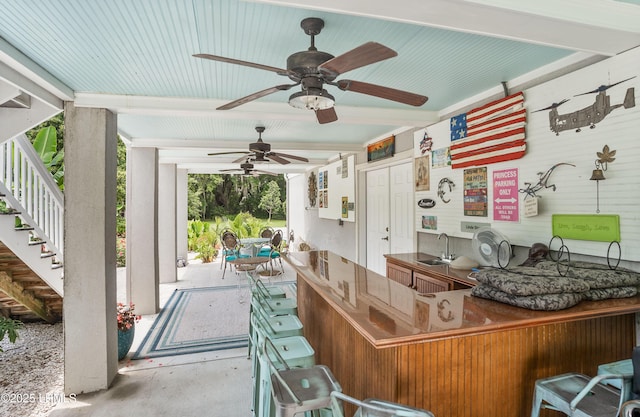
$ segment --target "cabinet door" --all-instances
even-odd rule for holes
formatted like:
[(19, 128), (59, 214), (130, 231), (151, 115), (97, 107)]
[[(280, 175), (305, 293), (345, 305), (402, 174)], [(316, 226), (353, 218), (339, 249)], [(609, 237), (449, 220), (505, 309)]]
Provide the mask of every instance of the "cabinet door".
[(426, 275), (414, 271), (414, 287), (418, 293), (432, 293), (446, 291), (450, 291), (450, 283), (446, 281)]
[(412, 286), (412, 278), (413, 272), (411, 269), (407, 268), (387, 262), (387, 278), (393, 280), (402, 284), (406, 286)]

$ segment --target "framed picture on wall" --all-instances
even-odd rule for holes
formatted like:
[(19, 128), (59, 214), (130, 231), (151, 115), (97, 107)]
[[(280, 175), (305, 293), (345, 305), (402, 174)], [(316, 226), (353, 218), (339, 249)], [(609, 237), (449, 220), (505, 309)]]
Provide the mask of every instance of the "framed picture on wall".
[(415, 191), (430, 191), (430, 169), (429, 154), (426, 155), (419, 157), (415, 159), (414, 169)]
[(395, 150), (395, 136), (391, 136), (380, 141), (376, 142), (372, 144), (367, 146), (367, 158), (368, 162), (371, 162), (390, 157), (394, 156)]

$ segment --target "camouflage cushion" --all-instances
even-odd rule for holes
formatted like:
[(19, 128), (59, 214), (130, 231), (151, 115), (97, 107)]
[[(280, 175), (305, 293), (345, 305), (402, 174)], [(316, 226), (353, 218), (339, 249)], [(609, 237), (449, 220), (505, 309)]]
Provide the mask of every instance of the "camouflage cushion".
[[(563, 273), (568, 269), (566, 276), (581, 279), (588, 283), (591, 289), (614, 288), (621, 287), (640, 286), (640, 274), (634, 271), (623, 268), (617, 268), (613, 271), (606, 265), (599, 264), (588, 262), (571, 262), (568, 267), (560, 265), (560, 269)], [(559, 275), (557, 268), (556, 262), (549, 261), (545, 261), (537, 264), (535, 268), (546, 271), (555, 271), (556, 275)]]
[(550, 271), (534, 268), (536, 267), (518, 267), (509, 269), (490, 268), (479, 271), (476, 275), (477, 281), (495, 288), (500, 291), (511, 295), (520, 296), (542, 295), (547, 294), (580, 293), (590, 289), (589, 285), (582, 280), (566, 277), (562, 277), (555, 271)]
[(583, 297), (582, 293), (548, 294), (544, 294), (525, 296), (516, 296), (499, 290), (488, 285), (480, 284), (472, 289), (471, 293), (475, 296), (492, 300), (527, 309), (533, 310), (552, 311), (564, 309), (574, 306), (580, 302)]

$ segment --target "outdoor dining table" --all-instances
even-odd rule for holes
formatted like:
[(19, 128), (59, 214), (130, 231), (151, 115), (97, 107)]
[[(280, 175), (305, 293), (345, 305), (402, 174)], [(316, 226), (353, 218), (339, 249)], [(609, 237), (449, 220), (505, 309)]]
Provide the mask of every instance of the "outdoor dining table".
[(271, 260), (267, 257), (259, 257), (254, 256), (246, 258), (238, 258), (227, 262), (235, 265), (237, 271), (253, 271), (260, 265), (269, 262)]
[(243, 238), (239, 239), (239, 243), (244, 247), (251, 247), (251, 257), (255, 257), (261, 244), (269, 243), (271, 238), (256, 237), (258, 238)]

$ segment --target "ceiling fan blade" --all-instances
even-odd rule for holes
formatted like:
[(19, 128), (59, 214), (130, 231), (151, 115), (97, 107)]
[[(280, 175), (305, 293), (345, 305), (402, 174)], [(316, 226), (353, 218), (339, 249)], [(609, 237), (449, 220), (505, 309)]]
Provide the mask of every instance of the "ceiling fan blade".
[(224, 170), (220, 170), (220, 172), (231, 172), (244, 171), (241, 169), (222, 169)]
[(276, 176), (279, 175), (271, 172), (259, 170), (253, 170), (254, 174), (255, 173), (266, 175)]
[(428, 99), (428, 97), (404, 91), (378, 85), (358, 81), (346, 80), (340, 80), (335, 84), (342, 90), (347, 91), (351, 91), (369, 95), (410, 105), (417, 107), (423, 105)]
[(274, 72), (280, 75), (288, 75), (288, 71), (284, 69), (279, 68), (260, 64), (241, 60), (225, 57), (208, 54), (193, 54), (192, 56), (194, 57), (212, 60), (222, 62), (240, 65), (255, 68)]
[(338, 120), (338, 118), (336, 113), (334, 107), (330, 107), (330, 108), (315, 111), (317, 119), (320, 124), (324, 124), (336, 121)]
[(345, 53), (329, 60), (319, 65), (318, 68), (321, 73), (329, 74), (335, 76), (339, 75), (357, 68), (371, 64), (397, 56), (395, 51), (381, 44), (374, 42), (368, 42)]
[(236, 154), (240, 154), (240, 153), (244, 154), (248, 154), (251, 152), (245, 151), (230, 151), (226, 152), (210, 153), (206, 154), (209, 156), (225, 155)]
[(237, 159), (232, 161), (232, 163), (240, 163), (248, 160), (248, 158), (251, 158), (251, 152), (245, 152), (245, 155)]
[(280, 164), (288, 164), (291, 162), (281, 157), (274, 153), (271, 153), (267, 155), (267, 158), (277, 162)]
[(273, 155), (277, 155), (277, 156), (289, 159), (292, 159), (304, 162), (308, 162), (310, 161), (306, 158), (288, 154), (278, 152), (276, 153), (273, 152), (269, 154), (269, 157), (272, 157)]
[(284, 91), (289, 89), (294, 86), (299, 85), (299, 83), (288, 85), (280, 85), (265, 89), (239, 99), (233, 101), (217, 108), (217, 110), (228, 110), (257, 99), (276, 92), (280, 91)]

